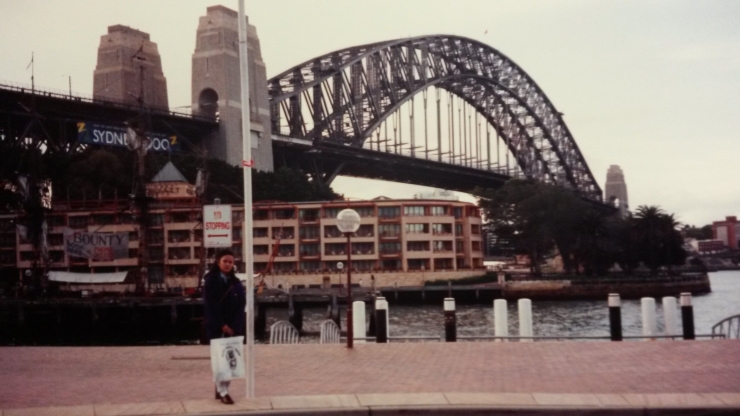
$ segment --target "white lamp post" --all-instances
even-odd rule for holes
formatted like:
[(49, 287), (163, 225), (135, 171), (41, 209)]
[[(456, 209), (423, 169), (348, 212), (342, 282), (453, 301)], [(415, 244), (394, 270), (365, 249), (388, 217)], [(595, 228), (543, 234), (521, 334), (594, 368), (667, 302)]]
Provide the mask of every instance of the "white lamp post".
[(352, 269), (351, 256), (351, 249), (350, 236), (360, 228), (360, 217), (358, 213), (351, 209), (346, 209), (339, 212), (337, 216), (337, 226), (340, 231), (346, 235), (347, 239), (347, 326), (347, 348), (353, 348), (353, 324), (352, 301), (351, 274)]

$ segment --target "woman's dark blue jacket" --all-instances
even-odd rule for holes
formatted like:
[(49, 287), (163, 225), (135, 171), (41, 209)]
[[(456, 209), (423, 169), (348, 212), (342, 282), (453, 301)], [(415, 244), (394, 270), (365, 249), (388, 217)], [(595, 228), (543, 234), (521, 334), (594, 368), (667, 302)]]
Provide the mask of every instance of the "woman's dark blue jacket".
[(227, 275), (228, 279), (224, 281), (219, 270), (215, 267), (205, 276), (204, 293), (204, 299), (206, 330), (206, 335), (209, 339), (220, 338), (224, 335), (222, 331), (223, 325), (228, 325), (234, 332), (234, 336), (243, 335), (246, 321), (245, 314), (246, 293), (243, 285), (233, 272)]

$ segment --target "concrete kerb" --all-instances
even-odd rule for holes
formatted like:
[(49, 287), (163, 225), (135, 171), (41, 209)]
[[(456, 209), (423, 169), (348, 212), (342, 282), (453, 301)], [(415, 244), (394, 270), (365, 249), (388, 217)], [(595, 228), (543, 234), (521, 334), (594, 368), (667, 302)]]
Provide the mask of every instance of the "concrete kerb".
[(277, 396), (269, 398), (243, 399), (237, 400), (235, 405), (228, 407), (215, 400), (194, 400), (178, 402), (140, 403), (116, 405), (112, 404), (0, 410), (0, 416), (78, 416), (153, 416), (171, 414), (273, 416), (290, 415), (415, 415), (433, 414), (446, 415), (514, 414), (521, 415), (589, 415), (593, 414), (626, 415), (657, 415), (740, 414), (740, 393), (634, 394), (578, 394), (526, 393), (414, 393), (410, 394), (375, 394), (303, 396)]

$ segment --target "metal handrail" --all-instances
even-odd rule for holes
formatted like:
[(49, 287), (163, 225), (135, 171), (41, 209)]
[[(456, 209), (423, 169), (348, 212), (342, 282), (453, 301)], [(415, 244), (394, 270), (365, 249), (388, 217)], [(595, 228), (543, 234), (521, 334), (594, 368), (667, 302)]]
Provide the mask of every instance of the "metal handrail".
[[(716, 324), (712, 327), (712, 334), (719, 333), (727, 338), (734, 339), (740, 339), (740, 314), (728, 317), (722, 320)], [(733, 322), (737, 324), (733, 327)], [(734, 336), (733, 338), (733, 330), (734, 328)], [(725, 330), (725, 323), (726, 325), (726, 333)]]
[[(458, 335), (457, 340), (574, 340), (578, 339), (593, 340), (610, 340), (611, 336), (536, 336), (462, 336)], [(684, 335), (624, 335), (622, 339), (682, 339)], [(722, 339), (727, 338), (722, 334), (696, 334), (695, 338), (718, 338)]]

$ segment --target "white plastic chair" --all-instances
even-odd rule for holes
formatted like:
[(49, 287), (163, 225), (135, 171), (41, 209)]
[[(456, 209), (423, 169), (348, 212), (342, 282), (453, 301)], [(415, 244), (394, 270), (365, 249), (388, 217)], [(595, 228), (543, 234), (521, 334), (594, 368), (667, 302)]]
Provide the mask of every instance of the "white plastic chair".
[(340, 329), (334, 321), (330, 320), (326, 320), (321, 323), (320, 328), (320, 344), (329, 344), (340, 343)]
[(270, 344), (298, 344), (300, 335), (297, 329), (292, 324), (287, 321), (278, 321), (270, 327)]

